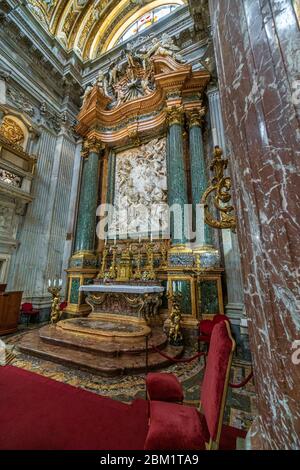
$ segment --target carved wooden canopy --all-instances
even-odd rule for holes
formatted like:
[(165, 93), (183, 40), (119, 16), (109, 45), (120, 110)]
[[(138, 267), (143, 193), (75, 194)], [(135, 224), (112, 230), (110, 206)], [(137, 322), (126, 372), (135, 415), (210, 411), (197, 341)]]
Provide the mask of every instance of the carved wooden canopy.
[(150, 69), (147, 67), (147, 80), (151, 79), (151, 83), (143, 83), (144, 91), (144, 97), (138, 90), (136, 99), (125, 100), (124, 95), (133, 79), (138, 78), (143, 81), (140, 70), (142, 66), (134, 65), (129, 75), (127, 70), (125, 71), (128, 81), (127, 86), (124, 80), (124, 75), (115, 81), (114, 90), (122, 85), (123, 95), (117, 97), (114, 104), (113, 99), (108, 93), (103, 77), (87, 90), (83, 105), (78, 117), (78, 124), (75, 130), (83, 137), (95, 137), (110, 146), (122, 145), (128, 143), (134, 138), (157, 135), (165, 126), (168, 110), (175, 107), (183, 111), (198, 110), (202, 109), (201, 97), (210, 79), (208, 71), (192, 71), (191, 65), (179, 63), (170, 56), (154, 55), (150, 60)]

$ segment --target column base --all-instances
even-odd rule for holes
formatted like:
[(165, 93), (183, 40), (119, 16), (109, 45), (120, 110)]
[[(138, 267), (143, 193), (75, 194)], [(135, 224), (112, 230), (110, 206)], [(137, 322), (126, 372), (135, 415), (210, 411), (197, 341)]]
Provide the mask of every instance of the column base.
[(70, 259), (69, 266), (67, 270), (68, 284), (67, 307), (64, 311), (67, 316), (74, 317), (87, 316), (91, 311), (91, 307), (85, 303), (85, 295), (79, 292), (79, 287), (83, 285), (91, 284), (96, 277), (98, 272), (97, 261), (97, 256), (94, 252), (86, 251), (76, 252)]
[(220, 267), (220, 255), (218, 250), (211, 245), (199, 245), (195, 247), (194, 246), (193, 251), (195, 263), (197, 267), (202, 269), (202, 268), (206, 269)]
[(245, 449), (248, 450), (270, 450), (270, 446), (268, 442), (265, 434), (263, 428), (260, 416), (258, 416), (253, 422), (247, 434), (245, 441)]
[(184, 244), (177, 244), (179, 245), (174, 245), (169, 249), (168, 256), (168, 265), (171, 267), (190, 267), (194, 265), (194, 261), (192, 249)]

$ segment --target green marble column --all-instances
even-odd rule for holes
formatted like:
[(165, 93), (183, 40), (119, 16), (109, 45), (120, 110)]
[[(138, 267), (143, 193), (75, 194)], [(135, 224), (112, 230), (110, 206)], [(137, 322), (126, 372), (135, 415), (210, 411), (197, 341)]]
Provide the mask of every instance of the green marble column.
[(69, 262), (68, 277), (69, 281), (68, 296), (68, 305), (65, 311), (69, 316), (81, 316), (90, 313), (90, 307), (85, 301), (85, 296), (79, 292), (79, 286), (91, 283), (96, 276), (98, 271), (97, 262), (97, 255), (95, 251), (96, 219), (96, 214), (98, 199), (100, 174), (99, 176), (99, 157), (101, 148), (101, 142), (95, 138), (91, 138), (84, 142), (82, 154), (83, 164), (80, 190), (79, 197), (79, 202), (73, 254)]
[(203, 142), (201, 124), (202, 126), (202, 110), (198, 111), (196, 110), (189, 114), (189, 133), (190, 155), (191, 182), (192, 190), (193, 218), (193, 228), (196, 232), (196, 241), (201, 240), (201, 243), (205, 245), (212, 245), (212, 235), (211, 228), (206, 224), (204, 224), (204, 240), (203, 239), (203, 235), (200, 234), (203, 227), (198, 223), (196, 227), (196, 205), (200, 203), (202, 197), (208, 186), (208, 183), (205, 164)]
[(96, 217), (96, 213), (98, 198), (98, 194), (99, 174), (98, 170), (99, 162), (99, 153), (93, 148), (88, 157), (84, 157), (82, 176), (77, 223), (74, 249), (74, 253), (89, 251), (94, 251)]
[(171, 214), (170, 230), (171, 234), (172, 246), (186, 244), (185, 224), (188, 224), (188, 220), (184, 220), (184, 208), (185, 204), (188, 204), (187, 185), (184, 163), (183, 134), (183, 118), (181, 108), (172, 108), (168, 113), (168, 123), (169, 125), (167, 141), (167, 160), (168, 182), (168, 201), (170, 208), (176, 204), (181, 207), (182, 215), (182, 226), (181, 233), (176, 236), (175, 231), (175, 225), (178, 226), (172, 212)]

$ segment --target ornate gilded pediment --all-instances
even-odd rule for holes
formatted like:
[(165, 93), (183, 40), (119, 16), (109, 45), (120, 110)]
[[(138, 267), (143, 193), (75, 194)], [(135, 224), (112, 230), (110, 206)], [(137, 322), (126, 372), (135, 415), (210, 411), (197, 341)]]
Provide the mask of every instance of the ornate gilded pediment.
[(83, 98), (82, 108), (78, 116), (78, 123), (76, 130), (82, 137), (94, 132), (104, 143), (121, 143), (127, 140), (138, 140), (140, 135), (145, 136), (164, 128), (167, 115), (166, 107), (178, 106), (189, 96), (196, 97), (203, 92), (210, 79), (210, 74), (206, 71), (193, 71), (191, 65), (184, 63), (176, 47), (170, 39), (165, 36), (161, 41), (152, 41), (153, 47), (147, 51), (127, 49), (118, 63), (113, 63), (106, 74), (100, 70), (94, 83), (86, 88)]
[[(144, 47), (135, 51), (129, 43), (126, 49), (122, 51), (120, 57), (111, 64), (106, 74), (100, 70), (94, 85), (98, 87), (102, 92), (103, 96), (107, 98), (106, 109), (113, 109), (123, 104), (152, 94), (156, 89), (155, 74), (173, 72), (178, 70), (178, 64), (184, 63), (183, 57), (179, 53), (179, 48), (175, 45), (173, 40), (168, 34), (164, 33), (160, 39), (154, 37), (149, 48)], [(83, 98), (83, 108), (89, 107), (89, 99), (92, 90), (92, 86), (88, 86), (85, 91)], [(157, 62), (152, 60), (157, 57), (163, 58), (167, 58), (170, 60)]]

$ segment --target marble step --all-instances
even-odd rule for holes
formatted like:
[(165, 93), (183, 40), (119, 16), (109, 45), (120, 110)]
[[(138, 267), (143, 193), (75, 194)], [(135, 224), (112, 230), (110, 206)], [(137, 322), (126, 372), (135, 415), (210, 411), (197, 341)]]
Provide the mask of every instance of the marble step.
[[(80, 334), (59, 328), (54, 325), (47, 325), (39, 329), (40, 338), (44, 341), (51, 344), (63, 346), (72, 349), (80, 350), (82, 351), (110, 356), (118, 356), (121, 354), (131, 353), (130, 354), (143, 352), (146, 348), (146, 342), (144, 337), (134, 339), (134, 342), (129, 343), (128, 341), (123, 342), (111, 339), (107, 341), (101, 338), (88, 334)], [(153, 328), (152, 333), (149, 339), (149, 349), (152, 346), (161, 349), (167, 345), (167, 337), (160, 326), (159, 328)]]
[[(110, 356), (72, 349), (59, 345), (51, 344), (44, 341), (40, 338), (38, 331), (34, 331), (24, 336), (17, 347), (21, 352), (77, 369), (89, 372), (97, 375), (110, 376), (124, 375), (130, 373), (138, 373), (146, 371), (146, 358), (145, 352), (129, 355), (121, 355), (118, 357), (111, 357)], [(148, 359), (148, 370), (159, 369), (170, 364), (170, 361), (166, 359), (156, 352), (149, 352)], [(167, 355), (174, 358), (180, 357), (183, 351), (183, 347), (174, 347), (169, 345), (162, 350)]]

